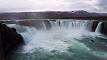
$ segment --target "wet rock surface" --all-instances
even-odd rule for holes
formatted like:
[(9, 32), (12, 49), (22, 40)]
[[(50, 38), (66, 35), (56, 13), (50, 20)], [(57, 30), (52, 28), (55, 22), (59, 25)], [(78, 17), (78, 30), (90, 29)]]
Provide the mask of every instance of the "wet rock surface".
[(4, 59), (7, 55), (8, 53), (9, 55), (9, 51), (10, 52), (18, 47), (24, 43), (23, 37), (19, 34), (17, 33), (15, 28), (10, 28), (4, 24), (0, 23), (0, 48), (1, 46), (0, 51), (0, 60), (6, 60)]
[(99, 22), (100, 21), (93, 21), (92, 26), (92, 32), (95, 32), (96, 29)]
[[(107, 35), (107, 22), (102, 22), (101, 24), (100, 33)], [(92, 28), (92, 32), (95, 32), (96, 28), (98, 27), (99, 21), (93, 21)]]
[(103, 22), (101, 28), (101, 33), (105, 34), (106, 36), (107, 34), (107, 22)]

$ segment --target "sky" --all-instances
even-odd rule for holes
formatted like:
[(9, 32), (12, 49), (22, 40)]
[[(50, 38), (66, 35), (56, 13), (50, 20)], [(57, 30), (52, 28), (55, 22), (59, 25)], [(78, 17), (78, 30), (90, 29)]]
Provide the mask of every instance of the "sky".
[(107, 0), (0, 0), (0, 12), (29, 12), (44, 11), (69, 11), (80, 10), (84, 10), (90, 12), (102, 12), (100, 13), (104, 12), (102, 13), (107, 13)]

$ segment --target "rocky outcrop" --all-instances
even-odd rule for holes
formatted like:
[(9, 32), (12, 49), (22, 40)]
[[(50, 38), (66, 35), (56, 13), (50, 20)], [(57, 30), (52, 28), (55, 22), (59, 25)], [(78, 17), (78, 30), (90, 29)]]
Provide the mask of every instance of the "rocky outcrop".
[(100, 21), (93, 21), (92, 26), (92, 32), (95, 32), (96, 29), (99, 22)]
[[(100, 34), (101, 33), (105, 35), (107, 35), (107, 22), (105, 21), (106, 22), (102, 22), (100, 30)], [(99, 21), (93, 21), (92, 28), (92, 30), (94, 33), (99, 23)]]
[(107, 22), (103, 22), (101, 28), (101, 33), (107, 35)]
[(24, 41), (21, 35), (17, 33), (15, 28), (10, 28), (4, 24), (1, 24), (0, 22), (0, 48), (1, 46), (0, 51), (0, 60), (4, 60), (4, 59), (7, 55), (8, 53), (15, 49), (23, 43), (24, 43)]

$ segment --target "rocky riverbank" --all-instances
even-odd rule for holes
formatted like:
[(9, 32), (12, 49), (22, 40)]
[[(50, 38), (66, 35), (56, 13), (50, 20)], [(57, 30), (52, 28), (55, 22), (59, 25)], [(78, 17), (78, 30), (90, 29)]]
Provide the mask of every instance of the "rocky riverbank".
[(23, 37), (19, 34), (17, 33), (15, 28), (10, 28), (4, 24), (0, 23), (0, 48), (1, 46), (0, 51), (0, 60), (5, 60), (5, 58), (9, 53), (10, 52), (18, 47), (24, 43)]

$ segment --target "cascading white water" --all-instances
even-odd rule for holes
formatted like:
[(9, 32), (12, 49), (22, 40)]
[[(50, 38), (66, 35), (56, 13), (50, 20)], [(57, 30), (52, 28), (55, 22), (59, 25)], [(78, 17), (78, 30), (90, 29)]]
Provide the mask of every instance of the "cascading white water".
[[(69, 21), (59, 20), (55, 20), (57, 21), (49, 21), (49, 22), (51, 26), (51, 28), (49, 29), (45, 29), (48, 27), (44, 24), (46, 23), (40, 23), (44, 26), (43, 27), (41, 30), (34, 27), (24, 26), (23, 27), (20, 25), (17, 26), (17, 25), (9, 25), (12, 26), (16, 26), (17, 29), (19, 30), (23, 28), (24, 31), (19, 32), (21, 33), (21, 34), (24, 38), (26, 45), (23, 46), (21, 50), (21, 53), (17, 53), (14, 55), (12, 56), (14, 57), (13, 60), (45, 60), (46, 57), (46, 60), (69, 60), (67, 59), (72, 60), (93, 60), (97, 58), (97, 59), (102, 60), (104, 59), (98, 59), (101, 58), (107, 59), (106, 56), (107, 56), (107, 52), (101, 51), (103, 50), (97, 49), (97, 47), (96, 46), (100, 44), (101, 46), (103, 46), (101, 45), (106, 43), (99, 41), (101, 42), (96, 41), (102, 39), (102, 37), (100, 38), (98, 37), (99, 35), (99, 33), (97, 37), (97, 34), (98, 33), (92, 32), (91, 33), (92, 23), (94, 22), (90, 21), (83, 21), (75, 20), (77, 21), (73, 20)], [(99, 23), (97, 27), (97, 29), (100, 29), (101, 27), (100, 25), (103, 23)], [(91, 41), (95, 41), (97, 43), (95, 43)], [(20, 27), (22, 28), (19, 28)]]
[(96, 33), (100, 33), (101, 31), (101, 26), (102, 22), (99, 22), (95, 31)]
[(85, 30), (90, 31), (91, 29), (92, 22), (90, 21), (78, 21), (80, 20), (76, 21), (65, 21), (67, 20), (63, 21), (58, 20), (54, 21), (49, 21), (51, 24), (51, 28), (64, 28), (69, 29), (73, 30), (71, 29), (80, 30)]
[[(51, 25), (51, 29), (50, 30), (46, 30), (46, 25), (42, 23), (44, 25), (43, 28), (45, 29), (39, 30), (38, 30), (35, 28), (34, 27), (32, 31), (32, 28), (29, 27), (26, 32), (20, 34), (24, 35), (23, 36), (25, 41), (27, 41), (26, 46), (25, 45), (24, 49), (29, 51), (36, 48), (42, 48), (50, 51), (54, 50), (58, 50), (61, 51), (61, 52), (66, 50), (67, 48), (68, 46), (69, 48), (69, 44), (64, 41), (69, 41), (69, 39), (70, 39), (74, 40), (75, 38), (78, 39), (84, 38), (81, 36), (86, 35), (90, 32), (92, 23), (91, 21), (78, 21), (80, 20), (76, 21), (63, 21), (57, 20), (55, 21), (49, 21)], [(78, 43), (79, 43), (78, 41), (73, 41), (72, 45), (73, 44), (75, 43), (73, 42)], [(85, 45), (84, 48), (87, 48)]]
[(46, 30), (46, 26), (44, 22), (42, 22), (43, 28), (45, 30)]

